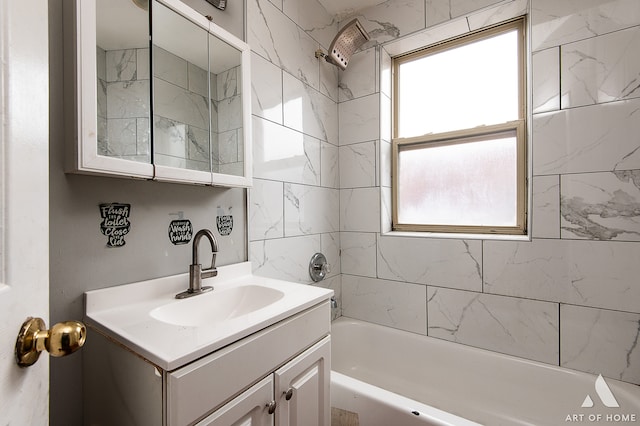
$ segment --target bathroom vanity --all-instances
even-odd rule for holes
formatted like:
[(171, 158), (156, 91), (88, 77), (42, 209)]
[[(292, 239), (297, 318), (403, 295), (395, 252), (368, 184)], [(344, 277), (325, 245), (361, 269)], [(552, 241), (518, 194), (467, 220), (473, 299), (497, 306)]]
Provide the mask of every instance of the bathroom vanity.
[(218, 268), (218, 277), (202, 281), (214, 287), (213, 291), (187, 299), (177, 300), (174, 295), (184, 290), (188, 280), (185, 274), (88, 292), (85, 296), (86, 323), (90, 330), (83, 355), (84, 385), (84, 423), (94, 425), (227, 425), (240, 424), (263, 425), (330, 425), (330, 299), (334, 291), (317, 287), (254, 276), (249, 262)]

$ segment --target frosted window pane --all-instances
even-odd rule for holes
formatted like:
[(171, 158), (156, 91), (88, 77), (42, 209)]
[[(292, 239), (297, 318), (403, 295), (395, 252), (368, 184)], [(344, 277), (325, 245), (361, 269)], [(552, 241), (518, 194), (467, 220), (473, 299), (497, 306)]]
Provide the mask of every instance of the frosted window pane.
[(493, 37), (425, 56), (409, 62), (400, 63), (398, 74), (398, 137), (402, 138), (508, 122), (519, 118), (518, 32), (513, 30)]
[(408, 224), (485, 226), (516, 226), (517, 176), (517, 146), (515, 134), (511, 133), (506, 137), (496, 137), (490, 140), (463, 143), (452, 145), (424, 145), (418, 148), (400, 150), (399, 156), (398, 222)]

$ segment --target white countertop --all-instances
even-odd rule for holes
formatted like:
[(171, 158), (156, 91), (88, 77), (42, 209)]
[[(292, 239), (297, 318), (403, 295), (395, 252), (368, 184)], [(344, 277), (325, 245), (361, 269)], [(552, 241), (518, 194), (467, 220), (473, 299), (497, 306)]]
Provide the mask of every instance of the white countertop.
[(126, 346), (162, 369), (171, 371), (286, 318), (331, 298), (333, 290), (252, 275), (250, 262), (218, 267), (218, 276), (203, 280), (203, 285), (214, 286), (214, 291), (193, 297), (197, 298), (216, 297), (216, 292), (236, 286), (249, 284), (275, 288), (283, 292), (284, 296), (276, 302), (249, 314), (226, 320), (218, 325), (202, 324), (195, 326), (180, 326), (158, 321), (149, 314), (153, 309), (171, 303), (180, 303), (175, 298), (176, 294), (188, 288), (188, 273), (85, 292), (85, 320), (87, 324)]

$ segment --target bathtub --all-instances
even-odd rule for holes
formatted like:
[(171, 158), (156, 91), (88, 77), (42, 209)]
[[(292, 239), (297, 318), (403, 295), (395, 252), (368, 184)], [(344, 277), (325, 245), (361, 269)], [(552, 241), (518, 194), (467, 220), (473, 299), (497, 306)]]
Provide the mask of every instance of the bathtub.
[[(640, 387), (608, 378), (603, 380), (594, 375), (484, 350), (352, 319), (342, 317), (332, 322), (332, 361), (331, 384), (332, 426), (378, 426), (449, 425), (462, 426), (478, 424), (495, 425), (535, 425), (640, 423)], [(589, 399), (593, 407), (582, 407)], [(614, 397), (618, 407), (614, 407), (610, 397)]]

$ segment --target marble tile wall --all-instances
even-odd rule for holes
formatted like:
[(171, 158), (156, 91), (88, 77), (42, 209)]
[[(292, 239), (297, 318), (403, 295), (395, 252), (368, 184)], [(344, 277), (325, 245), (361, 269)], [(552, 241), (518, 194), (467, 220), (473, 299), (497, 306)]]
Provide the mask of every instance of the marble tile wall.
[(150, 85), (149, 74), (149, 58), (148, 49), (104, 50), (97, 46), (97, 63), (98, 79), (97, 83), (98, 147), (99, 153), (103, 155), (129, 159), (135, 161), (150, 162), (150, 125), (149, 114), (150, 110), (149, 89)]
[(338, 29), (337, 23), (316, 0), (248, 0), (247, 5), (247, 41), (252, 50), (252, 115), (254, 184), (249, 193), (249, 256), (256, 274), (307, 284), (313, 283), (307, 269), (313, 253), (324, 252), (331, 267), (328, 277), (318, 285), (331, 287), (340, 295), (340, 218), (338, 104), (338, 68), (314, 57), (318, 47), (326, 50)]
[[(353, 56), (347, 70), (341, 73), (338, 88), (341, 270), (343, 315), (482, 348), (603, 375), (640, 384), (640, 162), (640, 3), (636, 0), (527, 1), (463, 0), (392, 0), (356, 13), (373, 38), (366, 49)], [(390, 234), (390, 61), (388, 52), (421, 40), (427, 42), (449, 37), (452, 31), (467, 31), (520, 14), (530, 11), (532, 84), (532, 242), (518, 241), (438, 239)], [(281, 207), (273, 206), (274, 227), (284, 228)]]

